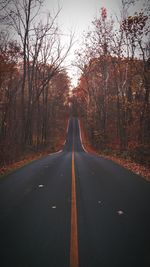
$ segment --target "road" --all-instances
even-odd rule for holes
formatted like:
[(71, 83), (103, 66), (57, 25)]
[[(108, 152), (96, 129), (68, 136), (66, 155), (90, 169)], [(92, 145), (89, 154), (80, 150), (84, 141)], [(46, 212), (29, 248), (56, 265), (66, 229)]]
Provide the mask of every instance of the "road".
[(85, 152), (81, 144), (79, 128), (77, 118), (70, 119), (66, 141), (63, 151), (50, 155), (25, 166), (10, 174), (0, 180), (0, 267), (7, 267), (116, 267), (150, 267), (150, 184), (140, 177), (114, 163), (113, 162)]

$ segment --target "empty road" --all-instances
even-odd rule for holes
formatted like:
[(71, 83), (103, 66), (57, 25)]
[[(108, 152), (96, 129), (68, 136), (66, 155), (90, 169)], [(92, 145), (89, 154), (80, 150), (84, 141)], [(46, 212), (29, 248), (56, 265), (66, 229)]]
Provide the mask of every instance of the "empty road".
[(66, 141), (63, 150), (57, 153), (48, 156), (27, 165), (8, 175), (0, 179), (0, 266), (3, 267), (120, 267), (150, 267), (150, 184), (139, 176), (106, 159), (85, 152), (81, 144), (79, 127), (77, 118), (70, 119)]

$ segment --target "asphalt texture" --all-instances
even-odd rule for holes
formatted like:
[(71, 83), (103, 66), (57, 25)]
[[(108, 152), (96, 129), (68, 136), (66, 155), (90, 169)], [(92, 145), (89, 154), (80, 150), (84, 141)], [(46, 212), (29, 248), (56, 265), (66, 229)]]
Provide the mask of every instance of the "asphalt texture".
[(72, 118), (70, 121), (65, 145), (63, 151), (48, 156), (34, 162), (0, 179), (0, 267), (70, 267), (70, 241), (71, 219), (71, 194), (72, 172), (72, 160), (73, 138), (74, 140), (75, 162), (76, 190), (77, 212), (78, 241), (79, 257), (79, 267), (150, 267), (150, 184), (141, 177), (125, 169), (111, 161), (105, 159), (88, 153), (84, 150), (81, 143), (79, 127), (77, 118)]

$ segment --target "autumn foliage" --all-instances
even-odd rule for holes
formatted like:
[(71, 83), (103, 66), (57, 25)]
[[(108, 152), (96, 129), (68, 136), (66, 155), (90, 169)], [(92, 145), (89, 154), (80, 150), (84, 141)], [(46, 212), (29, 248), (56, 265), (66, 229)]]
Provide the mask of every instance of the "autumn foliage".
[[(72, 38), (68, 43), (68, 47), (62, 47), (60, 37), (58, 26), (55, 21), (60, 11), (53, 16), (47, 13), (45, 22), (38, 20), (40, 11), (43, 1), (26, 0), (24, 1), (7, 1), (3, 0), (0, 12), (0, 21), (3, 27), (0, 33), (0, 167), (6, 165), (35, 152), (46, 150), (48, 152), (59, 150), (65, 138), (67, 118), (68, 118), (67, 99), (70, 85), (70, 81), (66, 71), (62, 64), (70, 49)], [(10, 31), (16, 34), (11, 38)]]
[[(69, 79), (65, 71), (55, 71), (55, 74), (43, 89), (41, 93), (39, 93), (41, 79), (44, 79), (44, 72), (45, 68), (49, 68), (49, 66), (36, 66), (35, 70), (38, 74), (36, 79), (34, 79), (32, 87), (32, 97), (29, 104), (29, 100), (28, 85), (25, 86), (24, 103), (24, 125), (22, 125), (22, 119), (21, 114), (22, 110), (21, 101), (21, 89), (20, 91), (22, 80), (22, 64), (14, 60), (13, 56), (17, 57), (16, 52), (17, 48), (12, 44), (8, 44), (5, 47), (6, 52), (1, 49), (0, 55), (1, 59), (0, 64), (0, 93), (1, 97), (0, 102), (0, 152), (1, 166), (15, 161), (27, 153), (31, 153), (46, 149), (49, 151), (55, 151), (61, 146), (61, 142), (64, 142), (66, 122), (68, 116), (68, 112), (66, 104), (66, 101), (69, 89)], [(17, 52), (20, 53), (19, 47)], [(19, 53), (18, 57), (22, 57)], [(63, 139), (60, 143), (61, 138)]]
[(106, 9), (102, 7), (100, 18), (94, 20), (92, 29), (86, 36), (83, 50), (77, 52), (77, 65), (81, 71), (81, 76), (77, 88), (74, 89), (73, 96), (77, 98), (78, 113), (86, 129), (90, 142), (94, 148), (101, 152), (110, 153), (121, 154), (125, 157), (131, 158), (141, 163), (149, 165), (150, 161), (150, 141), (149, 137), (150, 129), (150, 59), (148, 56), (148, 43), (146, 43), (146, 38), (149, 34), (149, 30), (147, 25), (148, 17), (142, 13), (136, 14), (120, 21), (120, 28), (116, 33), (113, 20), (107, 17)]

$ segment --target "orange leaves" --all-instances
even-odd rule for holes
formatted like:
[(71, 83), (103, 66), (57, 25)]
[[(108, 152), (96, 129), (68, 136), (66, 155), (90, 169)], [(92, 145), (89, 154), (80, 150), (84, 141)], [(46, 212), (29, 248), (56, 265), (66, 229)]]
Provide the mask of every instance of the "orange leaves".
[(102, 7), (101, 10), (101, 14), (102, 20), (105, 20), (107, 17), (107, 9), (104, 7)]
[(148, 21), (148, 16), (144, 15), (141, 11), (140, 13), (135, 15), (136, 16), (130, 16), (126, 19), (123, 21), (121, 26), (123, 30), (124, 31), (125, 31), (127, 35), (129, 34), (134, 36), (132, 37), (138, 37), (138, 35), (142, 35), (143, 34), (143, 30), (146, 24), (147, 19)]

